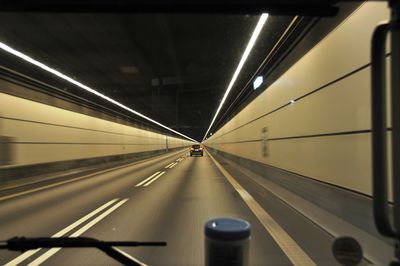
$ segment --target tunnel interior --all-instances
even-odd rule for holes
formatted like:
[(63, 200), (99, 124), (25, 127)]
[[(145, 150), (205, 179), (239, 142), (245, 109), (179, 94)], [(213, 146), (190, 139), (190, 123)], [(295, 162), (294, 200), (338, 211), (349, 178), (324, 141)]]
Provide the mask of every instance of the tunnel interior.
[(400, 127), (398, 95), (399, 32), (397, 24), (400, 10), (395, 1), (274, 1), (220, 2), (176, 1), (175, 5), (153, 0), (147, 2), (105, 1), (95, 4), (90, 1), (61, 1), (57, 4), (47, 1), (19, 2), (1, 1), (0, 6), (0, 216), (0, 241), (17, 235), (46, 237), (47, 244), (20, 254), (9, 251), (12, 242), (0, 242), (0, 265), (115, 265), (115, 261), (96, 250), (68, 250), (66, 242), (57, 242), (59, 237), (85, 237), (113, 241), (143, 240), (169, 242), (165, 248), (124, 247), (117, 257), (132, 256), (151, 265), (221, 265), (219, 244), (230, 246), (228, 242), (213, 242), (211, 233), (203, 226), (213, 218), (237, 218), (251, 227), (251, 237), (240, 243), (243, 265), (376, 265), (388, 265), (399, 260), (397, 231), (400, 227), (400, 169), (398, 164)]

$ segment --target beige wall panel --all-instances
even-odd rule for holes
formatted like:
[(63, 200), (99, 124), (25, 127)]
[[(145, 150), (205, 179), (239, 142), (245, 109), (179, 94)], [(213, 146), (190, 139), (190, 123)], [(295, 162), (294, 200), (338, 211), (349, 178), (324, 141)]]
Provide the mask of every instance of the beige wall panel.
[(262, 146), (261, 142), (255, 142), (232, 144), (221, 144), (214, 146), (219, 150), (233, 154), (270, 165), (306, 176), (325, 182), (344, 187), (366, 194), (371, 194), (371, 174), (369, 165), (371, 160), (370, 139), (370, 134), (359, 134), (355, 135), (336, 136), (313, 138), (292, 139), (288, 140), (272, 141), (268, 142), (269, 157), (262, 157)]
[(158, 133), (151, 132), (141, 129), (136, 128), (97, 118), (78, 113), (47, 105), (16, 97), (11, 95), (0, 93), (0, 101), (2, 104), (0, 111), (1, 116), (27, 120), (38, 121), (38, 122), (75, 127), (118, 133), (130, 134), (145, 138), (157, 137)]
[(44, 145), (40, 144), (15, 144), (15, 153), (18, 159), (17, 165), (25, 165), (49, 162), (89, 158), (113, 155), (132, 153), (140, 152), (163, 149), (166, 146), (156, 145), (73, 145), (69, 144), (65, 145), (61, 144), (48, 144)]
[(356, 135), (326, 137), (311, 139), (283, 140), (283, 141), (271, 142), (270, 149), (271, 158), (269, 159), (272, 165), (326, 182), (367, 194), (371, 194), (371, 171), (370, 164), (371, 160), (370, 139), (369, 133)]
[[(0, 116), (35, 121), (31, 122), (6, 119), (0, 119), (0, 135), (13, 137), (13, 165), (21, 165), (69, 160), (114, 155), (140, 152), (165, 149), (168, 137), (168, 148), (175, 148), (191, 145), (189, 141), (170, 137), (160, 134), (77, 113), (39, 103), (9, 95), (0, 93)], [(26, 142), (32, 142), (37, 144), (30, 144)], [(50, 125), (45, 123), (57, 124)], [(85, 145), (81, 143), (89, 143)]]
[(90, 143), (142, 143), (140, 144), (149, 143), (156, 143), (165, 144), (165, 136), (160, 135), (156, 139), (155, 137), (147, 138), (128, 135), (113, 134), (102, 132), (55, 126), (43, 124), (19, 121), (3, 119), (1, 121), (3, 135), (12, 136), (19, 142), (45, 142)]
[[(370, 129), (371, 125), (370, 106), (370, 90), (369, 86), (370, 74), (370, 67), (360, 72), (292, 104), (276, 112), (257, 120), (221, 137), (214, 137), (212, 141), (221, 142), (233, 142), (239, 140), (253, 140), (261, 138), (261, 129), (267, 126), (269, 133), (269, 138), (274, 138), (292, 136), (297, 136), (339, 132), (353, 131)], [(250, 121), (252, 117), (246, 118)]]
[[(128, 143), (120, 145), (105, 145), (97, 144), (95, 145), (91, 144), (87, 145), (75, 144), (22, 144), (15, 144), (14, 147), (14, 165), (23, 165), (50, 162), (79, 159), (124, 154), (165, 149), (165, 141), (162, 143), (143, 143), (134, 144)], [(170, 148), (175, 148), (188, 146), (188, 143), (175, 140), (167, 146)]]

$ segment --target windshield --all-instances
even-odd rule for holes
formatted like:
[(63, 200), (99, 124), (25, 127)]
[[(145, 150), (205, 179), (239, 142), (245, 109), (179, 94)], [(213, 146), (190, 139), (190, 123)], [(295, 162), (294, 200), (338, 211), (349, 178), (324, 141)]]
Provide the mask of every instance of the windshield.
[[(87, 237), (109, 241), (166, 241), (167, 247), (124, 247), (120, 249), (149, 265), (201, 265), (205, 263), (206, 241), (204, 225), (212, 218), (234, 217), (247, 221), (251, 226), (248, 254), (249, 265), (329, 265), (338, 265), (331, 248), (336, 238), (346, 236), (356, 239), (362, 247), (361, 264), (387, 265), (393, 258), (393, 242), (378, 232), (373, 219), (371, 92), (371, 40), (374, 29), (381, 22), (389, 19), (390, 10), (386, 2), (338, 1), (336, 14), (311, 15), (292, 12), (233, 12), (181, 12), (120, 10), (117, 6), (108, 10), (79, 9), (57, 10), (11, 9), (3, 13), (0, 5), (0, 220), (0, 241), (16, 236), (38, 237)], [(0, 250), (0, 265), (112, 265), (116, 262), (94, 249), (33, 249), (22, 253)], [(392, 131), (391, 95), (387, 92), (387, 121), (383, 129), (389, 137)], [(383, 201), (391, 211), (393, 203), (392, 184), (389, 180), (387, 199)], [(385, 61), (391, 60), (391, 48), (387, 45)], [(395, 163), (387, 163), (389, 173)], [(392, 138), (388, 137), (387, 146), (391, 145)]]

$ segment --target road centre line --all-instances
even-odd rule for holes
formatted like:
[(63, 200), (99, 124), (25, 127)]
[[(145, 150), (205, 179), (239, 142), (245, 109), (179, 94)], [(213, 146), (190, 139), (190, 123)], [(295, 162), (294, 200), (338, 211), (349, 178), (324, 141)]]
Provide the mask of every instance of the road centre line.
[(177, 165), (179, 163), (176, 162), (170, 166), (169, 169), (170, 169)]
[[(99, 222), (118, 208), (125, 203), (129, 199), (125, 198), (127, 199), (122, 200), (97, 217), (87, 224), (74, 233), (69, 236), (71, 237), (77, 237), (81, 235), (92, 227)], [(28, 266), (35, 266), (39, 265), (45, 261), (60, 250), (62, 249), (60, 248), (52, 248), (30, 263), (29, 262)]]
[[(81, 218), (77, 221), (51, 236), (52, 237), (60, 237), (64, 235), (75, 228), (89, 219), (120, 199), (117, 198), (110, 201), (106, 203), (90, 213)], [(39, 249), (30, 250), (25, 252), (11, 261), (4, 265), (7, 266), (12, 266), (16, 265), (20, 263), (29, 257), (41, 250), (41, 248), (37, 248)]]
[(161, 172), (157, 172), (155, 173), (149, 177), (142, 181), (136, 185), (134, 186), (137, 187), (138, 187), (142, 185), (152, 178), (160, 173)]
[(147, 183), (143, 186), (146, 187), (148, 186), (155, 181), (164, 174), (165, 174), (165, 170), (164, 172), (162, 172)]
[(175, 163), (173, 162), (171, 163), (166, 166), (164, 167), (167, 168), (168, 168), (173, 164)]
[(209, 152), (207, 152), (209, 156), (217, 167), (239, 194), (250, 209), (255, 215), (264, 227), (269, 233), (291, 262), (295, 266), (305, 265), (310, 266), (316, 265), (316, 263), (308, 256), (288, 233), (272, 218), (244, 188), (235, 180), (233, 176), (226, 171), (221, 164), (219, 164)]

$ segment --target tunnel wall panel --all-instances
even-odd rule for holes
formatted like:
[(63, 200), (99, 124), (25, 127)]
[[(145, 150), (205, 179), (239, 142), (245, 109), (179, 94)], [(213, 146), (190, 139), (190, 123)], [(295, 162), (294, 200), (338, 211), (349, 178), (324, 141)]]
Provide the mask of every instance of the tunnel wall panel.
[[(260, 95), (208, 139), (204, 144), (215, 149), (302, 175), (331, 184), (370, 195), (371, 191), (371, 143), (370, 86), (370, 42), (373, 30), (377, 24), (388, 18), (389, 13), (385, 3), (369, 2), (364, 4), (346, 19)], [(289, 102), (295, 100), (294, 104)]]
[(367, 134), (356, 134), (354, 135), (320, 137), (269, 141), (268, 146), (268, 159), (262, 156), (262, 141), (219, 144), (213, 147), (224, 152), (240, 156), (246, 158), (250, 158), (255, 161), (267, 163), (268, 165), (272, 166), (325, 182), (339, 186), (345, 186), (353, 190), (362, 191), (370, 191), (371, 187), (371, 183), (364, 178), (371, 175), (370, 168), (365, 167), (365, 163), (371, 159), (370, 154), (369, 140), (370, 136)]
[(6, 94), (0, 92), (0, 100), (2, 104), (0, 108), (0, 135), (8, 138), (7, 145), (12, 148), (12, 157), (7, 162), (1, 166), (3, 168), (63, 161), (129, 154), (150, 152), (171, 149), (188, 146), (191, 142), (177, 138), (94, 117), (25, 99)]

